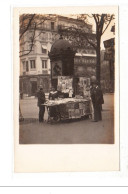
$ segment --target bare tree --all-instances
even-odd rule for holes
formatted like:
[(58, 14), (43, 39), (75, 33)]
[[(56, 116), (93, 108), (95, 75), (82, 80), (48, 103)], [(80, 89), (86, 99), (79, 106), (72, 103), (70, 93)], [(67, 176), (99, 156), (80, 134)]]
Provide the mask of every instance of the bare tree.
[[(78, 15), (77, 18), (79, 21), (83, 21), (83, 25), (75, 27), (74, 26), (70, 27), (68, 27), (62, 28), (60, 25), (59, 32), (59, 33), (66, 37), (70, 40), (72, 41), (74, 40), (76, 45), (87, 48), (86, 47), (87, 43), (93, 48), (96, 50), (97, 61), (96, 66), (96, 78), (99, 83), (100, 83), (100, 68), (101, 64), (100, 57), (100, 52), (101, 38), (109, 26), (111, 22), (114, 18), (114, 15), (106, 14), (90, 14), (92, 15), (83, 14), (81, 15)], [(90, 27), (91, 26), (87, 25), (88, 21), (88, 18), (90, 18), (94, 20), (96, 27), (95, 34), (92, 32), (90, 32)]]
[[(22, 14), (19, 19), (19, 37), (20, 47), (20, 51), (19, 55), (20, 57), (25, 56), (29, 54), (30, 54), (33, 49), (35, 42), (36, 38), (42, 34), (43, 32), (44, 34), (44, 28), (41, 26), (43, 25), (45, 21), (51, 20), (55, 20), (56, 16), (57, 15), (47, 14), (43, 15), (35, 14)], [(31, 37), (29, 38), (30, 44), (30, 48), (25, 50), (26, 49), (22, 50), (22, 44), (24, 44), (23, 37), (27, 36), (27, 31)], [(38, 34), (35, 32), (38, 31)]]

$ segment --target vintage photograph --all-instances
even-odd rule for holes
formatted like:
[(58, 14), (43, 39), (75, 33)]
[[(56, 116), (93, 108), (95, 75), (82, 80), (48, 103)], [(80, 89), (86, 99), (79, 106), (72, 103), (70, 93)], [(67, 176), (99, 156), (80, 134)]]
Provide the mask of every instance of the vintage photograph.
[(115, 144), (115, 71), (118, 67), (115, 63), (116, 37), (117, 19), (114, 13), (105, 12), (101, 13), (91, 13), (73, 14), (72, 12), (69, 14), (56, 14), (26, 13), (26, 12), (19, 15), (19, 98), (19, 144)]

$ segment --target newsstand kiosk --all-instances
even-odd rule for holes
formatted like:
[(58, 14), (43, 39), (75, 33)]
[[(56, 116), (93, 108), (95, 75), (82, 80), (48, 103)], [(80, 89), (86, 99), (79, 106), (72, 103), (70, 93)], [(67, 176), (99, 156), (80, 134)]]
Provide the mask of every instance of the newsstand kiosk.
[[(51, 84), (58, 92), (58, 98), (54, 100), (50, 100), (46, 102), (46, 106), (48, 111), (48, 121), (52, 121), (56, 122), (69, 119), (79, 119), (92, 114), (90, 96), (89, 88), (90, 84), (89, 79), (85, 78), (81, 78), (79, 84), (82, 91), (81, 95), (75, 95), (74, 76), (74, 58), (76, 51), (74, 51), (72, 45), (66, 40), (64, 40), (61, 36), (60, 39), (54, 42), (49, 53), (49, 57), (51, 62)], [(54, 107), (55, 116), (51, 117), (50, 114), (51, 106), (52, 108)]]

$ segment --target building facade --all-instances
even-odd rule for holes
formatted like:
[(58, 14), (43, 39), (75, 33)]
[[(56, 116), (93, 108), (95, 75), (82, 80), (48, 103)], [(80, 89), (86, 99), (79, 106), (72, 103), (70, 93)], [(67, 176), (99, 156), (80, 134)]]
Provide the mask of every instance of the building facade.
[[(57, 16), (57, 17), (45, 21), (39, 25), (38, 26), (34, 32), (33, 27), (29, 28), (24, 34), (20, 42), (20, 92), (27, 95), (28, 96), (35, 96), (38, 89), (39, 85), (42, 85), (44, 89), (44, 92), (49, 92), (51, 85), (51, 69), (50, 60), (48, 56), (48, 52), (50, 51), (52, 45), (55, 41), (59, 39), (59, 35), (60, 36), (58, 31), (60, 27), (74, 26), (75, 27), (80, 28), (81, 24), (82, 21), (77, 20), (72, 18), (61, 16)], [(73, 47), (77, 50), (74, 60), (74, 74), (76, 77), (79, 76), (84, 76), (89, 77), (93, 75), (95, 75), (96, 57), (96, 53), (94, 49), (92, 48), (87, 44), (83, 46), (83, 47), (74, 45), (76, 46)], [(91, 25), (84, 25), (85, 30), (89, 33), (91, 34), (92, 33), (92, 29)], [(73, 43), (72, 40), (71, 43)], [(40, 22), (40, 17), (39, 20)], [(34, 35), (34, 40), (33, 38)]]
[(110, 38), (112, 39), (109, 39), (105, 41), (104, 42), (105, 51), (104, 58), (107, 62), (108, 60), (109, 66), (110, 80), (109, 89), (110, 87), (109, 91), (112, 92), (114, 92), (115, 74), (115, 38)]

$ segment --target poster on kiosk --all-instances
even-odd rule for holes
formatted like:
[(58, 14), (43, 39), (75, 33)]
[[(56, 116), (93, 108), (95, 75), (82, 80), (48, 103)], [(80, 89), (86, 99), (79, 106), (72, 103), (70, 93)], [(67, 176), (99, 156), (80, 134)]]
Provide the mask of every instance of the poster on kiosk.
[(72, 98), (73, 90), (73, 78), (70, 76), (58, 76), (58, 88), (57, 89), (63, 93), (68, 93), (70, 98), (71, 96)]

